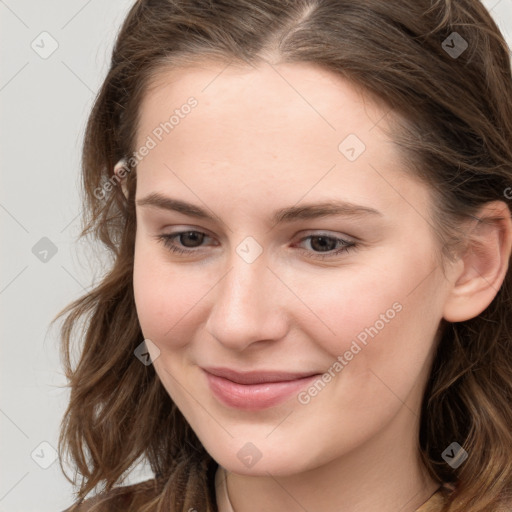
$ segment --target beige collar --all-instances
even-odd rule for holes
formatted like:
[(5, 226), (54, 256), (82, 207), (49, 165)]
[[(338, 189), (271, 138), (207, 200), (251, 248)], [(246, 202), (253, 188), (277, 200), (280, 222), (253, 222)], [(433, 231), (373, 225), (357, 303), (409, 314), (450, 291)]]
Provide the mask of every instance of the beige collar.
[[(215, 487), (218, 491), (216, 494), (217, 507), (220, 512), (235, 512), (229, 498), (227, 490), (227, 479), (226, 481), (227, 474), (226, 469), (219, 465), (215, 475)], [(437, 512), (442, 509), (443, 499), (440, 492), (436, 492), (419, 508), (415, 512)]]

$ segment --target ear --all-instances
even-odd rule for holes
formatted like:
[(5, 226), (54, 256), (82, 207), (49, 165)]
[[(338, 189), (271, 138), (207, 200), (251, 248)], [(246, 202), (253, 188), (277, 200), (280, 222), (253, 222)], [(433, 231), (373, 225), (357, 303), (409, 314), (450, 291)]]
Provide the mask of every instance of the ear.
[(128, 198), (127, 179), (127, 175), (130, 171), (127, 160), (125, 158), (121, 158), (116, 164), (114, 168), (114, 173), (117, 177), (121, 186), (122, 191), (126, 198)]
[(507, 204), (502, 201), (493, 201), (485, 204), (477, 214), (478, 219), (472, 221), (470, 229), (467, 234), (467, 244), (457, 263), (457, 270), (453, 277), (453, 283), (444, 307), (443, 318), (450, 322), (460, 322), (476, 317), (489, 306), (501, 287), (508, 270), (512, 244), (512, 225), (511, 214)]

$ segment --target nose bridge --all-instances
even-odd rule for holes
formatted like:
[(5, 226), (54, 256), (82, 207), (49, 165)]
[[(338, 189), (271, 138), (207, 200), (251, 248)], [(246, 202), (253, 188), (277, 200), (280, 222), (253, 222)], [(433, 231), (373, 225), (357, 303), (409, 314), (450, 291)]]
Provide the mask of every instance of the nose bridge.
[(267, 258), (261, 253), (255, 257), (252, 247), (242, 244), (232, 253), (229, 263), (229, 270), (217, 285), (213, 303), (207, 323), (207, 329), (218, 341), (235, 349), (242, 349), (252, 342), (279, 337), (283, 335), (284, 324), (279, 305), (279, 294), (276, 294), (277, 281), (274, 275), (267, 267)]
[(253, 261), (247, 261), (238, 254), (234, 254), (230, 261), (230, 269), (222, 283), (221, 281), (217, 299), (217, 305), (222, 311), (224, 318), (232, 320), (234, 322), (243, 318), (244, 322), (259, 315), (265, 307), (265, 303), (262, 299), (266, 296), (266, 289), (269, 283), (269, 276), (270, 272), (266, 265), (266, 259), (261, 255)]

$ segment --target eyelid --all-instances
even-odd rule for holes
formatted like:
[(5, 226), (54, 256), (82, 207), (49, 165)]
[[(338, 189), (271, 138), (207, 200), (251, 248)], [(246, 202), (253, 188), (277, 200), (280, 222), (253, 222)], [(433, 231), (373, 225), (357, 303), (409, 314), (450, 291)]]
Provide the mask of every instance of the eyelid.
[[(315, 238), (328, 238), (334, 241), (340, 247), (326, 251), (313, 251), (300, 247), (298, 248), (308, 259), (319, 261), (326, 260), (331, 260), (336, 261), (341, 255), (345, 255), (350, 252), (358, 250), (360, 246), (359, 242), (351, 240), (319, 230), (318, 232), (311, 230), (308, 235), (302, 236), (298, 243), (300, 243), (308, 239)], [(171, 233), (156, 235), (157, 241), (164, 244), (171, 253), (188, 256), (201, 255), (203, 246), (188, 248), (183, 248), (174, 244), (173, 240), (184, 234), (191, 232), (198, 233), (204, 235), (208, 238), (212, 238), (208, 234), (196, 229), (181, 230)]]
[[(353, 236), (320, 229), (310, 229), (299, 232), (296, 236), (300, 236), (299, 241), (300, 242), (309, 237), (317, 237), (324, 236), (329, 238), (340, 239), (349, 243), (360, 243), (361, 240)], [(163, 234), (169, 236), (178, 235), (189, 232), (196, 232), (205, 235), (210, 238), (215, 238), (210, 231), (201, 227), (183, 225), (170, 232)]]
[(178, 234), (192, 231), (202, 233), (210, 237), (215, 238), (215, 235), (209, 230), (203, 227), (191, 225), (183, 224), (178, 225), (164, 225), (161, 229), (162, 231), (172, 227), (172, 231), (164, 234)]
[(358, 238), (344, 233), (335, 232), (327, 230), (317, 229), (318, 230), (311, 229), (313, 230), (306, 230), (300, 234), (307, 233), (301, 237), (306, 238), (309, 236), (323, 236), (331, 238), (342, 239), (348, 242), (353, 242), (355, 243), (360, 241)]

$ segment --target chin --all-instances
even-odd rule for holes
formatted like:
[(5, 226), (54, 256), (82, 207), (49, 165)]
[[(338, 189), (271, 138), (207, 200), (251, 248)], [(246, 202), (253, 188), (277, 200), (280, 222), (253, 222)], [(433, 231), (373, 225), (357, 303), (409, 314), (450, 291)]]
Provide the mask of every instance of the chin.
[(253, 441), (242, 441), (238, 438), (234, 438), (225, 446), (219, 446), (218, 441), (210, 450), (208, 444), (203, 444), (208, 452), (216, 462), (230, 472), (250, 476), (290, 476), (314, 468), (322, 463), (313, 459), (313, 455), (308, 448), (309, 459), (304, 458), (304, 444), (297, 439), (297, 443), (287, 442), (284, 453), (278, 445), (273, 443), (269, 440)]

